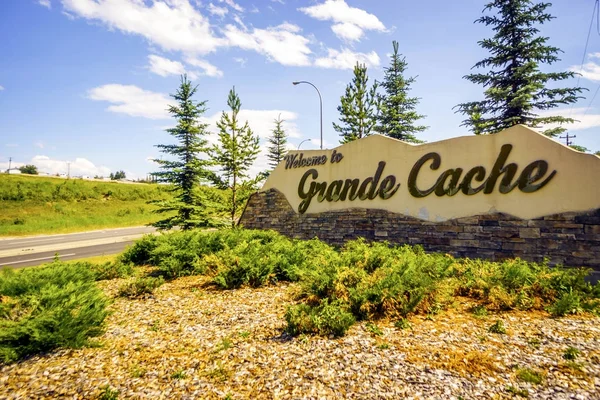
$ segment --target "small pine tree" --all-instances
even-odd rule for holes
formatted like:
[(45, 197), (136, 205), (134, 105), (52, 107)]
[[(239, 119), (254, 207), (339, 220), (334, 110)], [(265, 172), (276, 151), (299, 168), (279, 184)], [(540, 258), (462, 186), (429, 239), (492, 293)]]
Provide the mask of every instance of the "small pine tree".
[(340, 124), (333, 123), (334, 129), (339, 133), (342, 138), (339, 143), (347, 143), (370, 135), (375, 125), (375, 115), (377, 108), (376, 82), (369, 90), (367, 86), (368, 82), (367, 69), (366, 65), (361, 65), (357, 63), (354, 69), (354, 76), (352, 82), (347, 85), (345, 93), (340, 99), (342, 103), (336, 108), (340, 114)]
[(241, 201), (237, 191), (244, 190), (249, 184), (243, 180), (248, 178), (248, 170), (256, 159), (259, 152), (259, 139), (250, 128), (247, 121), (241, 126), (237, 118), (242, 104), (234, 87), (229, 93), (227, 103), (231, 110), (231, 114), (223, 112), (221, 118), (217, 123), (219, 130), (219, 144), (214, 146), (211, 151), (211, 157), (220, 168), (223, 176), (219, 178), (220, 186), (228, 188), (231, 192), (231, 200), (229, 204), (232, 228), (235, 226), (236, 213)]
[[(474, 68), (492, 69), (486, 73), (466, 75), (465, 79), (485, 87), (485, 100), (458, 104), (458, 112), (469, 116), (460, 126), (468, 126), (475, 134), (496, 133), (517, 124), (521, 124), (539, 129), (542, 125), (572, 123), (573, 119), (560, 116), (548, 116), (540, 117), (536, 112), (574, 103), (580, 98), (578, 94), (582, 92), (583, 88), (547, 88), (548, 83), (572, 78), (575, 74), (571, 72), (560, 72), (544, 73), (540, 71), (539, 64), (552, 64), (559, 61), (558, 54), (561, 50), (546, 44), (549, 38), (538, 36), (539, 30), (535, 25), (544, 23), (554, 18), (545, 11), (552, 4), (546, 3), (533, 4), (531, 0), (493, 0), (485, 6), (484, 12), (497, 9), (497, 15), (486, 15), (474, 21), (493, 27), (495, 34), (493, 38), (479, 41), (479, 45), (490, 52), (491, 56), (484, 59), (475, 64)], [(543, 132), (548, 136), (555, 137), (566, 129), (559, 126)]]
[(177, 226), (184, 230), (212, 225), (211, 219), (206, 202), (199, 189), (200, 182), (208, 178), (211, 172), (208, 168), (211, 164), (208, 160), (199, 157), (208, 151), (208, 141), (204, 138), (208, 135), (207, 124), (199, 123), (199, 118), (206, 110), (206, 101), (195, 103), (192, 98), (197, 90), (184, 74), (181, 78), (181, 83), (176, 93), (172, 96), (179, 104), (169, 105), (168, 111), (177, 121), (176, 127), (165, 130), (176, 139), (176, 144), (162, 144), (156, 145), (162, 153), (172, 156), (172, 160), (155, 159), (154, 162), (158, 163), (162, 171), (153, 173), (157, 181), (171, 184), (171, 191), (175, 194), (172, 200), (154, 200), (149, 202), (158, 206), (157, 213), (169, 213), (176, 212), (176, 214), (151, 224), (160, 229), (169, 229)]
[(416, 107), (419, 101), (418, 97), (409, 97), (408, 94), (410, 87), (415, 81), (416, 77), (405, 78), (404, 75), (407, 65), (405, 58), (399, 54), (399, 46), (397, 41), (393, 41), (393, 52), (390, 58), (390, 66), (384, 69), (384, 78), (380, 85), (383, 89), (383, 94), (379, 94), (379, 111), (377, 117), (377, 124), (376, 131), (384, 135), (408, 142), (417, 143), (423, 143), (415, 135), (427, 129), (427, 126), (416, 125), (417, 121), (425, 117), (416, 112)]
[(286, 132), (282, 129), (282, 124), (284, 121), (279, 114), (278, 119), (274, 119), (275, 127), (272, 131), (272, 136), (267, 139), (270, 145), (268, 148), (268, 153), (269, 165), (274, 168), (282, 161), (287, 151), (286, 147), (287, 141), (287, 136)]

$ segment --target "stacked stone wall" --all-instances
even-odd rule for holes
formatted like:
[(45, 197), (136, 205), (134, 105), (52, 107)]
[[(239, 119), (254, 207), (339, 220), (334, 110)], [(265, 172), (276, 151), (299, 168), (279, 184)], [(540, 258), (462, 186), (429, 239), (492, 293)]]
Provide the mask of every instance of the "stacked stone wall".
[(479, 215), (440, 222), (426, 221), (382, 210), (356, 208), (340, 211), (333, 211), (316, 214), (299, 214), (294, 211), (283, 194), (275, 189), (251, 195), (240, 221), (240, 225), (253, 229), (272, 229), (292, 238), (309, 239), (316, 237), (332, 245), (341, 245), (346, 241), (361, 237), (371, 241), (385, 241), (398, 244), (422, 245), (426, 251), (447, 253), (454, 256), (495, 260), (518, 257), (531, 261), (541, 261), (548, 257), (551, 265), (560, 264), (567, 266), (585, 266), (600, 271), (600, 209), (582, 213), (563, 213), (527, 220), (519, 219), (503, 213)]

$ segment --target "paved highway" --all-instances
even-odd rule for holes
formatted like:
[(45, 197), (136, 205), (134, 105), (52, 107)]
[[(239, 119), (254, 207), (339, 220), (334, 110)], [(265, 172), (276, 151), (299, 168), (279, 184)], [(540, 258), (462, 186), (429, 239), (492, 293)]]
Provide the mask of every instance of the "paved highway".
[(147, 227), (109, 229), (70, 234), (0, 239), (0, 268), (9, 267), (19, 268), (29, 266), (37, 265), (49, 262), (54, 258), (55, 253), (59, 254), (61, 260), (66, 260), (118, 253), (122, 251), (136, 239), (148, 233), (154, 232), (155, 228)]

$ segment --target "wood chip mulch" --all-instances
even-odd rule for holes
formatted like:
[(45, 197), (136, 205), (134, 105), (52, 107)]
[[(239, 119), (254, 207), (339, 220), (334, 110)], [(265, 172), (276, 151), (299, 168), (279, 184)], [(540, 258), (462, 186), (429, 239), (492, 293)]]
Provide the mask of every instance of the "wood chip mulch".
[[(118, 399), (330, 399), (345, 398), (368, 399), (505, 399), (523, 397), (542, 399), (600, 399), (600, 319), (588, 316), (576, 316), (554, 319), (544, 312), (512, 312), (476, 317), (467, 311), (472, 306), (467, 299), (457, 299), (455, 307), (433, 316), (415, 316), (409, 319), (413, 328), (402, 330), (394, 327), (393, 321), (376, 321), (376, 327), (363, 322), (352, 327), (346, 336), (337, 339), (308, 336), (290, 337), (283, 333), (285, 307), (291, 303), (290, 285), (283, 284), (259, 289), (219, 290), (210, 286), (205, 277), (186, 277), (164, 284), (152, 295), (139, 299), (115, 298), (105, 334), (99, 338), (99, 346), (73, 350), (60, 350), (0, 367), (0, 399), (34, 399), (51, 398), (94, 399), (118, 391)], [(507, 327), (507, 334), (491, 334), (487, 328), (501, 318)], [(525, 382), (520, 375), (525, 368), (541, 377), (541, 384)], [(120, 280), (100, 283), (107, 294), (114, 296)], [(571, 362), (562, 357), (569, 346), (579, 349), (580, 356)]]

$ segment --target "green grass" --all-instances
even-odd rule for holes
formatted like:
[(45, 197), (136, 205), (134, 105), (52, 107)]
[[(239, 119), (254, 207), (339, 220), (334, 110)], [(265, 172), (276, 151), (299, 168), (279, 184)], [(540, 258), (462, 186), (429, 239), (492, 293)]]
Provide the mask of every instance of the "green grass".
[(516, 374), (518, 378), (522, 381), (535, 384), (541, 384), (543, 379), (543, 373), (529, 368), (524, 368), (520, 369), (517, 369)]
[(65, 233), (104, 228), (145, 225), (160, 218), (151, 212), (156, 208), (145, 203), (150, 199), (165, 198), (169, 196), (166, 186), (150, 184), (127, 184), (112, 182), (89, 181), (78, 179), (63, 179), (47, 177), (23, 176), (0, 174), (0, 203), (2, 210), (0, 217), (0, 236), (16, 236), (49, 233)]

